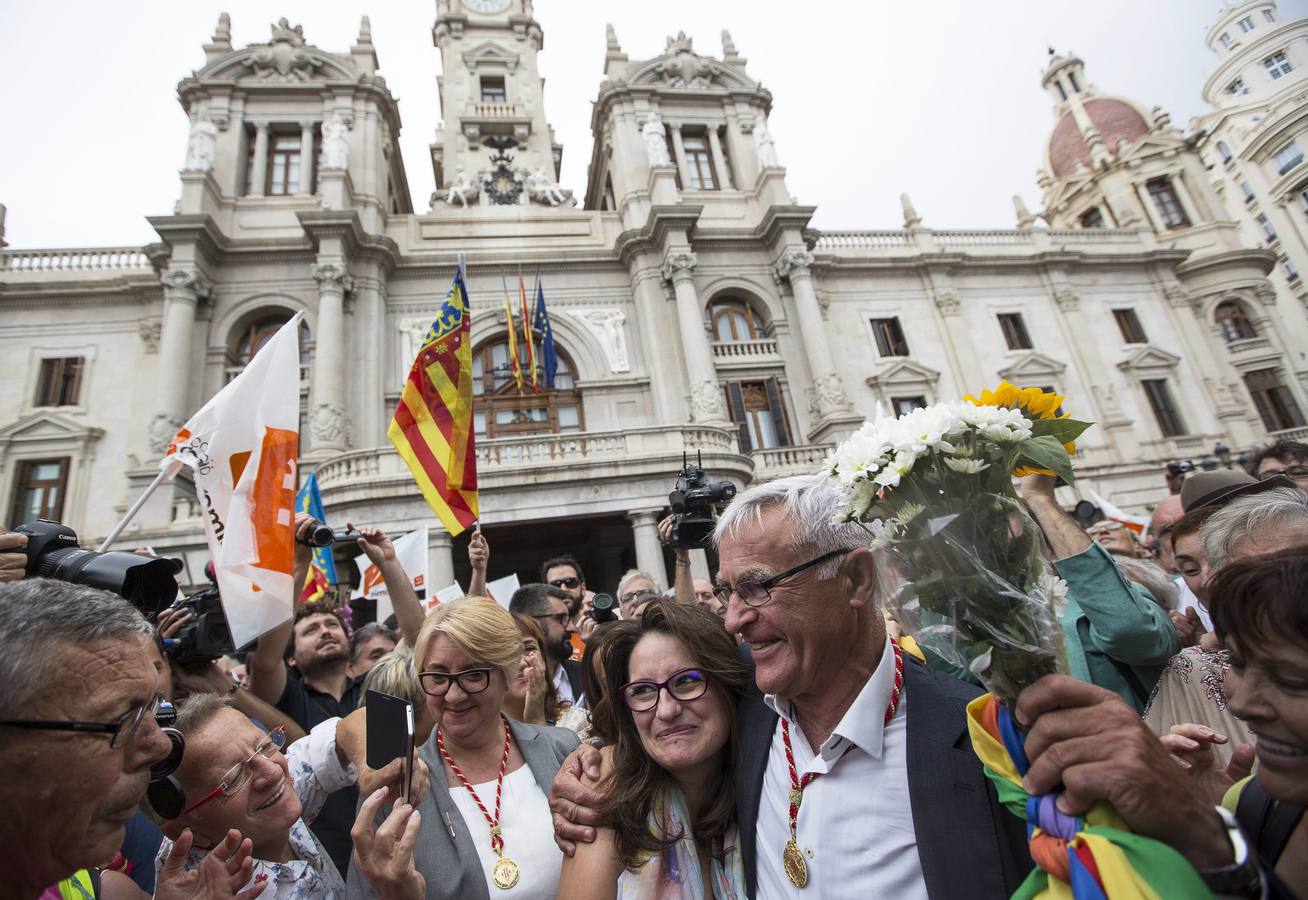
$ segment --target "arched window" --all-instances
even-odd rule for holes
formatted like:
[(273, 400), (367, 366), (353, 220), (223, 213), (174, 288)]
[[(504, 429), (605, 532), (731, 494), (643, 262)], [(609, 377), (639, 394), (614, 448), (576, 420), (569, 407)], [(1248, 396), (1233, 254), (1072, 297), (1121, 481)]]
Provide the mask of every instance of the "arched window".
[(519, 338), (518, 345), (524, 377), (524, 389), (520, 394), (515, 381), (506, 336), (501, 336), (473, 350), (474, 429), (479, 438), (511, 437), (517, 435), (556, 433), (577, 433), (584, 429), (581, 398), (576, 386), (576, 370), (569, 358), (560, 350), (557, 354), (557, 366), (554, 390), (546, 389), (541, 350), (537, 343), (537, 374), (538, 394), (532, 392), (530, 372), (523, 341)]
[[(244, 326), (234, 332), (228, 353), (228, 364), (225, 370), (225, 381), (231, 381), (250, 362), (258, 351), (290, 320), (292, 313), (282, 310), (268, 310), (251, 318)], [(302, 383), (305, 379), (310, 361), (309, 345), (310, 341), (308, 325), (301, 321), (299, 342)]]
[(1229, 343), (1233, 341), (1257, 337), (1257, 332), (1243, 305), (1235, 301), (1224, 301), (1218, 305), (1215, 311), (1215, 318), (1224, 340)]
[(762, 320), (754, 309), (746, 302), (736, 299), (713, 300), (705, 310), (705, 325), (711, 339), (716, 342), (734, 342), (760, 339), (766, 336)]

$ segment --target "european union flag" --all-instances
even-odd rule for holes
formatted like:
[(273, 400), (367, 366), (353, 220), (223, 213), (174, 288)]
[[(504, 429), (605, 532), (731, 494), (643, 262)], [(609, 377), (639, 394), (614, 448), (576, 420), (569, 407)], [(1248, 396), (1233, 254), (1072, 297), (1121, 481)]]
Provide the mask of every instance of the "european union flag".
[(542, 336), (542, 363), (545, 379), (545, 385), (548, 390), (554, 390), (557, 365), (557, 354), (549, 317), (543, 293), (543, 284), (537, 278), (533, 329)]
[[(319, 487), (315, 472), (310, 472), (296, 498), (296, 511), (308, 513), (320, 522), (327, 523)], [(329, 584), (334, 584), (338, 581), (332, 548), (329, 546), (314, 548), (311, 565), (322, 573)]]

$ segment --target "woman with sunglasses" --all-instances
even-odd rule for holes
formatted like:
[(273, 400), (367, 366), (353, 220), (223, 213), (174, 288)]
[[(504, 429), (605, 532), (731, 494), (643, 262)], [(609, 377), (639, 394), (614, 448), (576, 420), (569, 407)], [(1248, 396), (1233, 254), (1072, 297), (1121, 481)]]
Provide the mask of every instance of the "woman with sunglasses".
[(743, 862), (736, 841), (733, 780), (736, 707), (752, 679), (716, 615), (696, 605), (661, 602), (648, 605), (638, 619), (615, 623), (605, 636), (602, 651), (606, 695), (593, 712), (601, 732), (617, 736), (605, 759), (604, 788), (609, 798), (601, 810), (602, 823), (594, 843), (578, 844), (575, 856), (564, 861), (559, 893), (561, 897), (602, 900), (621, 897), (672, 900), (745, 897)]
[(502, 713), (509, 686), (519, 673), (524, 642), (511, 614), (491, 600), (472, 597), (438, 605), (426, 618), (415, 644), (419, 681), (437, 728), (417, 753), (432, 772), (429, 790), (385, 811), (377, 795), (365, 799), (353, 833), (357, 857), (348, 877), (348, 897), (505, 898), (554, 898), (563, 855), (554, 843), (547, 792), (564, 759), (580, 743), (574, 731), (512, 721)]

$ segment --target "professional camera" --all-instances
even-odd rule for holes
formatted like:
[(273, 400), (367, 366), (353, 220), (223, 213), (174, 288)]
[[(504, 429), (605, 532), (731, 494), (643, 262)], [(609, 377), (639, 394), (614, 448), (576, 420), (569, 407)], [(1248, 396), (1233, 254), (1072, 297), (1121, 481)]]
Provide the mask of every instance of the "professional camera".
[(690, 464), (683, 453), (683, 466), (677, 477), (676, 486), (668, 496), (673, 515), (673, 521), (669, 543), (673, 548), (690, 549), (706, 549), (715, 523), (717, 509), (732, 500), (736, 493), (736, 487), (728, 481), (710, 482), (702, 467), (702, 457), (697, 455), (697, 464)]
[(33, 577), (44, 577), (107, 590), (122, 596), (150, 619), (177, 597), (176, 564), (171, 560), (123, 551), (97, 552), (79, 548), (77, 534), (70, 527), (48, 520), (42, 519), (18, 526), (13, 531), (27, 535), (28, 540), (23, 552), (27, 555), (26, 575)]
[(212, 562), (205, 566), (205, 573), (210, 583), (208, 587), (200, 590), (174, 603), (172, 608), (189, 610), (194, 616), (165, 644), (165, 650), (172, 659), (182, 666), (211, 663), (224, 655), (235, 651), (229, 626), (223, 610)]
[(185, 737), (173, 725), (176, 719), (176, 709), (170, 701), (163, 699), (155, 715), (155, 720), (171, 744), (169, 754), (150, 767), (150, 780), (147, 792), (147, 801), (162, 819), (173, 819), (181, 814), (186, 805), (184, 793), (173, 774), (180, 765), (185, 751)]
[(605, 593), (597, 593), (592, 597), (591, 607), (587, 614), (598, 624), (602, 624), (606, 622), (615, 621), (618, 617), (616, 610), (619, 603), (613, 595)]

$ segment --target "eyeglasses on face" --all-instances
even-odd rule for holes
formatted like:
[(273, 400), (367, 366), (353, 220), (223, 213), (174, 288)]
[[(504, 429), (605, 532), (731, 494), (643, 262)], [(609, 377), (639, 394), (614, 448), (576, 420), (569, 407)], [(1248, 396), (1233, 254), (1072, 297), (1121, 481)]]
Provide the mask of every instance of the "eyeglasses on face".
[(835, 549), (769, 578), (757, 581), (741, 581), (734, 586), (720, 585), (714, 588), (714, 594), (725, 607), (733, 594), (748, 606), (757, 607), (765, 605), (772, 599), (770, 591), (785, 580), (835, 557), (850, 553), (851, 549)]
[(1261, 472), (1258, 476), (1259, 480), (1264, 481), (1279, 475), (1285, 475), (1292, 479), (1299, 479), (1308, 478), (1308, 465), (1291, 465), (1279, 470), (1269, 470)]
[(562, 626), (566, 626), (570, 619), (568, 612), (565, 611), (556, 613), (537, 615), (533, 615), (532, 618), (543, 621), (552, 621)]
[(234, 765), (225, 772), (217, 786), (197, 802), (184, 810), (183, 815), (190, 813), (219, 796), (232, 797), (250, 780), (252, 773), (251, 763), (259, 756), (270, 759), (275, 758), (286, 743), (285, 726), (278, 726), (266, 735), (255, 747), (253, 752), (248, 757)]
[(70, 720), (28, 720), (24, 719), (0, 720), (0, 726), (37, 730), (78, 732), (92, 734), (111, 734), (110, 748), (115, 749), (129, 744), (138, 732), (141, 723), (147, 715), (153, 719), (161, 704), (167, 701), (162, 693), (158, 693), (147, 703), (135, 706), (114, 722), (106, 723)]
[(575, 589), (581, 585), (580, 578), (574, 577), (567, 577), (548, 581), (549, 584), (557, 588)]
[(676, 672), (663, 682), (642, 680), (630, 682), (621, 686), (620, 694), (625, 705), (633, 712), (641, 712), (653, 709), (658, 705), (661, 691), (666, 689), (673, 698), (681, 702), (688, 702), (703, 696), (707, 689), (709, 680), (707, 674), (695, 668), (687, 668)]
[(425, 693), (435, 696), (443, 696), (449, 689), (451, 683), (457, 683), (461, 691), (469, 695), (482, 692), (488, 687), (492, 668), (476, 668), (453, 673), (430, 671), (419, 673), (419, 681)]
[(634, 604), (641, 604), (658, 600), (660, 596), (656, 591), (646, 589), (642, 589), (621, 595), (618, 600), (622, 606), (628, 606)]

